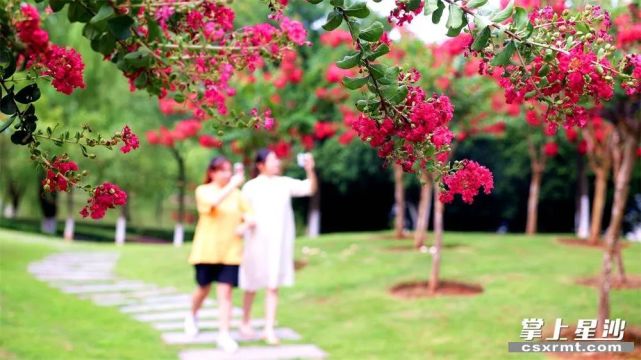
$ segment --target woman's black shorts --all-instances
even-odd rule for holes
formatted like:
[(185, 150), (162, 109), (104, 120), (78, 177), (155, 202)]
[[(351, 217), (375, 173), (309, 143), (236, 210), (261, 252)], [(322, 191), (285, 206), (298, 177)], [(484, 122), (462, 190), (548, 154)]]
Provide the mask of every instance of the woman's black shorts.
[(239, 265), (217, 264), (195, 264), (195, 275), (196, 281), (201, 287), (206, 286), (214, 282), (229, 284), (237, 288), (238, 285)]

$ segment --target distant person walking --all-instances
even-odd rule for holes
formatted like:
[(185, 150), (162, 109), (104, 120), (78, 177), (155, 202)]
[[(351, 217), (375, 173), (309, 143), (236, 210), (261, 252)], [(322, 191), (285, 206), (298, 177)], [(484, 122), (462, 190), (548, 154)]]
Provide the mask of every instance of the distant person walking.
[(193, 294), (191, 312), (185, 319), (185, 333), (194, 336), (199, 332), (197, 314), (210, 290), (212, 281), (217, 283), (220, 329), (217, 341), (218, 346), (229, 353), (238, 349), (238, 344), (230, 335), (230, 322), (232, 315), (232, 288), (238, 285), (239, 264), (241, 263), (243, 242), (241, 235), (254, 225), (249, 206), (238, 188), (243, 184), (244, 178), (242, 166), (235, 168), (233, 174), (231, 164), (225, 157), (219, 156), (213, 159), (208, 166), (204, 183), (196, 188), (195, 195), (199, 217), (195, 232), (189, 262), (195, 266), (195, 276), (198, 287)]
[(295, 224), (291, 201), (292, 197), (310, 196), (317, 190), (317, 181), (314, 169), (314, 160), (310, 153), (305, 155), (304, 165), (307, 175), (307, 180), (299, 180), (281, 175), (281, 162), (276, 153), (267, 149), (258, 151), (255, 161), (257, 176), (245, 184), (242, 190), (254, 212), (256, 228), (246, 236), (243, 259), (240, 269), (240, 286), (245, 292), (243, 306), (243, 320), (240, 333), (246, 337), (254, 337), (254, 332), (251, 326), (251, 309), (257, 290), (266, 289), (265, 314), (266, 319), (264, 337), (268, 344), (278, 344), (279, 340), (275, 332), (276, 313), (278, 301), (278, 289), (283, 286), (292, 286), (294, 282), (294, 252)]

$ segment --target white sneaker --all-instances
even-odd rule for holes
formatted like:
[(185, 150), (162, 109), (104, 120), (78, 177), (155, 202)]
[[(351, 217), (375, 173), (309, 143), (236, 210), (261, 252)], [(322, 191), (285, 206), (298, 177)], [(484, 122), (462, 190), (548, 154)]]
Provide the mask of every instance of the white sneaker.
[(218, 335), (217, 342), (217, 346), (227, 353), (231, 353), (236, 352), (239, 346), (237, 342), (231, 337), (229, 333), (221, 333)]
[(191, 314), (189, 314), (185, 317), (184, 326), (184, 330), (186, 335), (191, 336), (196, 336), (199, 332), (197, 318)]

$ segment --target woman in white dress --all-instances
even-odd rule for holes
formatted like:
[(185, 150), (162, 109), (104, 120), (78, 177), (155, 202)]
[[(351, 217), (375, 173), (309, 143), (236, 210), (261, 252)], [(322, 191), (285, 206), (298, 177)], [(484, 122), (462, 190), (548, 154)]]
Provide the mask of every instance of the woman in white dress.
[(253, 339), (254, 335), (251, 325), (251, 308), (257, 290), (266, 289), (265, 310), (265, 340), (270, 344), (278, 344), (279, 340), (274, 331), (278, 298), (278, 289), (283, 286), (292, 286), (294, 282), (294, 250), (295, 224), (291, 201), (292, 197), (310, 196), (317, 190), (317, 181), (314, 169), (314, 160), (310, 153), (305, 156), (304, 168), (307, 174), (307, 180), (299, 180), (281, 175), (281, 161), (273, 151), (265, 149), (259, 151), (256, 157), (256, 165), (258, 176), (246, 183), (242, 190), (254, 213), (255, 229), (246, 236), (242, 263), (240, 267), (239, 286), (245, 291), (243, 307), (244, 314), (240, 334)]

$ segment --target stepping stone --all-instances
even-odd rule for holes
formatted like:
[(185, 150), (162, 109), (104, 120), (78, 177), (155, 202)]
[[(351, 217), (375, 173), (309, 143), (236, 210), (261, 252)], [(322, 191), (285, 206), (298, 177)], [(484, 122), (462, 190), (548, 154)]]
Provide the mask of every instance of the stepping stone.
[[(186, 309), (181, 311), (170, 311), (166, 312), (154, 313), (139, 314), (134, 316), (134, 318), (140, 321), (147, 322), (154, 322), (174, 320), (180, 320), (184, 319), (187, 313)], [(199, 312), (199, 319), (218, 319), (218, 309), (204, 309)]]
[(119, 298), (113, 297), (115, 298), (110, 298), (96, 299), (92, 301), (97, 305), (102, 306), (123, 306), (127, 305), (138, 304), (139, 302), (140, 301), (134, 298), (120, 297)]
[(146, 289), (133, 291), (121, 291), (102, 293), (94, 293), (78, 294), (79, 297), (84, 298), (88, 298), (92, 300), (109, 298), (108, 299), (120, 297), (121, 298), (131, 298), (135, 299), (140, 302), (144, 298), (156, 296), (161, 295), (176, 295), (176, 290), (173, 288), (158, 288), (152, 285), (149, 285), (150, 287)]
[(180, 352), (179, 356), (180, 360), (209, 360), (214, 359), (221, 360), (232, 359), (255, 360), (278, 360), (301, 359), (323, 359), (328, 355), (315, 345), (303, 344), (298, 345), (262, 346), (241, 347), (233, 354), (227, 353), (222, 350), (216, 349), (187, 350)]
[[(215, 343), (218, 336), (218, 331), (209, 331), (207, 332), (201, 332), (195, 336), (188, 335), (183, 332), (168, 332), (162, 334), (163, 341), (168, 344), (178, 345), (193, 344), (211, 344)], [(293, 330), (289, 328), (276, 328), (276, 335), (283, 340), (300, 340), (301, 336)], [(237, 342), (257, 341), (261, 340), (261, 335), (259, 331), (254, 338), (248, 339), (241, 337), (237, 330), (233, 330), (229, 333)]]
[(93, 275), (81, 274), (36, 274), (35, 277), (43, 281), (67, 281), (71, 282), (76, 281), (96, 281), (115, 280), (114, 276), (109, 274), (97, 274)]
[[(161, 322), (152, 323), (152, 326), (156, 329), (160, 331), (166, 331), (183, 330), (184, 324), (182, 320), (181, 321)], [(219, 322), (212, 320), (206, 320), (200, 321), (198, 323), (200, 330), (217, 330), (219, 327)], [(265, 319), (255, 319), (251, 321), (253, 328), (259, 328), (264, 327), (265, 323)], [(232, 319), (230, 325), (234, 328), (240, 327), (241, 321), (240, 319)]]
[[(145, 304), (138, 304), (121, 307), (121, 312), (126, 313), (142, 313), (158, 311), (171, 310), (177, 310), (182, 309), (187, 310), (191, 308), (191, 299), (186, 301), (176, 301), (163, 303)], [(206, 299), (203, 305), (211, 307), (214, 303), (210, 299)]]
[(125, 281), (121, 281), (113, 284), (101, 285), (87, 285), (65, 286), (60, 289), (64, 292), (71, 294), (96, 293), (106, 292), (121, 291), (126, 291), (148, 289), (154, 288), (153, 286), (140, 282)]
[(177, 302), (183, 301), (190, 302), (192, 301), (192, 294), (168, 294), (166, 295), (162, 295), (146, 297), (141, 300), (141, 304), (154, 304), (158, 303)]

